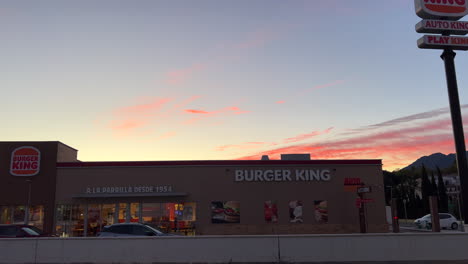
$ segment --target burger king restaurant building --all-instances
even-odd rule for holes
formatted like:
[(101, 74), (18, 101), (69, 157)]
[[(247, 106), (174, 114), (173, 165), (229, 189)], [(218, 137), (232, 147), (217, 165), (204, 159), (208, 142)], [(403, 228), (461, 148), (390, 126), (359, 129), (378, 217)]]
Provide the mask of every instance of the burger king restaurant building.
[[(170, 161), (82, 162), (77, 159), (77, 150), (62, 143), (56, 142), (0, 142), (0, 224), (14, 223), (34, 225), (48, 232), (67, 237), (76, 236), (96, 236), (105, 225), (127, 222), (142, 222), (155, 226), (165, 232), (189, 235), (208, 235), (350, 233), (360, 232), (359, 206), (364, 208), (367, 232), (388, 232), (385, 214), (384, 192), (381, 160), (258, 160)], [(356, 190), (357, 186), (367, 186), (371, 191), (365, 194), (366, 203), (358, 202)]]

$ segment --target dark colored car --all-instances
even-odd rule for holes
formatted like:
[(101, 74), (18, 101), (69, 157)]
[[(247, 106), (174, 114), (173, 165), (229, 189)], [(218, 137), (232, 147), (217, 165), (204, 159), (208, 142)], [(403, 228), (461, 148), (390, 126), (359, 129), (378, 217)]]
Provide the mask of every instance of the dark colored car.
[(48, 236), (45, 234), (39, 229), (33, 226), (28, 225), (10, 224), (3, 224), (1, 225), (0, 226), (0, 238), (18, 238), (35, 237), (39, 237)]
[(166, 234), (155, 228), (145, 224), (137, 223), (118, 223), (120, 224), (115, 224), (108, 226), (103, 227), (103, 230), (97, 235), (100, 237), (122, 237), (143, 236), (170, 236), (170, 234)]

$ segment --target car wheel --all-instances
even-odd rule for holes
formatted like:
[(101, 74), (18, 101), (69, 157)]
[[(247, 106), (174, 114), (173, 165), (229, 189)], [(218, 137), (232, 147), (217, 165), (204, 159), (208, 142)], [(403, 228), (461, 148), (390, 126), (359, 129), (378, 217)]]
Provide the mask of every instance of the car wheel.
[(453, 230), (457, 230), (458, 228), (458, 224), (454, 222), (454, 223), (451, 224), (451, 229)]

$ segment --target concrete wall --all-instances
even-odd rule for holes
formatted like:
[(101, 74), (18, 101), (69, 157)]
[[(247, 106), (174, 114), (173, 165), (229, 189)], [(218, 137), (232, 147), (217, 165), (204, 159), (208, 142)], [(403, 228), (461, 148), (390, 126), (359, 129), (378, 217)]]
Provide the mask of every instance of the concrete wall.
[(383, 234), (349, 235), (239, 236), (219, 236), (140, 238), (52, 238), (30, 239), (0, 239), (0, 263), (125, 263), (233, 263), (260, 262), (267, 263), (288, 262), (308, 262), (369, 261), (418, 261), (441, 260), (468, 260), (468, 252), (466, 248), (468, 241), (468, 234), (463, 233), (445, 234)]

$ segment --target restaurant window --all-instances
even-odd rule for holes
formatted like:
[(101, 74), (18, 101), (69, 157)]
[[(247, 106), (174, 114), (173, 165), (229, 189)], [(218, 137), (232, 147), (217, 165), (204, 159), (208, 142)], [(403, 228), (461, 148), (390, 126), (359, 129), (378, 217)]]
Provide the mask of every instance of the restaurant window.
[(31, 206), (29, 209), (29, 215), (28, 224), (36, 227), (42, 230), (43, 229), (44, 215), (44, 206), (40, 205), (38, 206)]
[(56, 214), (56, 234), (62, 237), (75, 237), (84, 235), (84, 205), (76, 204), (63, 204), (57, 205)]
[(0, 224), (11, 224), (12, 219), (12, 215), (11, 211), (10, 206), (0, 206)]
[(88, 207), (88, 215), (87, 232), (87, 236), (97, 236), (101, 229), (101, 208), (100, 204), (89, 204)]
[(119, 203), (118, 212), (118, 221), (119, 223), (123, 223), (127, 222), (127, 203)]
[(140, 204), (138, 203), (131, 203), (130, 206), (130, 222), (139, 222), (139, 215)]
[(25, 212), (26, 206), (15, 206), (13, 212), (13, 224), (24, 224), (25, 218)]
[(142, 222), (167, 233), (178, 233), (186, 235), (195, 235), (196, 207), (196, 203), (191, 202), (189, 203), (142, 203)]
[(110, 225), (114, 224), (115, 220), (115, 204), (104, 204), (102, 205), (101, 216), (102, 222), (102, 226)]

